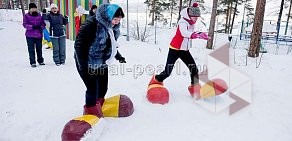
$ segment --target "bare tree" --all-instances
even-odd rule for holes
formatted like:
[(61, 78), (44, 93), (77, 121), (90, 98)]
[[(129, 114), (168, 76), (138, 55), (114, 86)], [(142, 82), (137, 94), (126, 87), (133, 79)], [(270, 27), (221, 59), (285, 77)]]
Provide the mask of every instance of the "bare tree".
[(10, 0), (11, 8), (11, 9), (15, 9), (14, 5), (15, 7), (15, 5), (13, 0)]
[(231, 10), (230, 10), (232, 7), (232, 2), (229, 1), (231, 0), (227, 0), (228, 8), (227, 6), (226, 13), (226, 18), (225, 29), (225, 33), (228, 33), (229, 25), (228, 23), (230, 20), (229, 21), (230, 17)]
[[(182, 9), (182, 5), (183, 1), (181, 0), (179, 0), (179, 12), (180, 14), (180, 12)], [(179, 14), (177, 15), (179, 15), (178, 18), (177, 23), (179, 20), (181, 15)]]
[(230, 27), (229, 34), (232, 34), (233, 27), (236, 14), (237, 10), (238, 2), (238, 0), (235, 0), (235, 7), (233, 13), (232, 22)]
[(43, 0), (39, 0), (40, 8), (38, 8), (42, 11), (44, 7), (44, 5)]
[(250, 57), (258, 57), (259, 55), (260, 45), (262, 33), (263, 22), (265, 10), (266, 0), (258, 0), (257, 2), (255, 15), (251, 38), (250, 45), (248, 53), (249, 58)]
[(291, 11), (292, 0), (290, 0), (290, 4), (289, 8), (288, 13), (286, 24), (285, 31), (285, 35), (287, 35), (288, 26), (290, 17)]
[(3, 8), (2, 3), (3, 3), (2, 0), (0, 0), (0, 8)]
[(20, 2), (22, 13), (24, 17), (25, 14), (24, 4), (23, 0), (19, 0)]
[(208, 49), (212, 49), (213, 45), (214, 38), (214, 34), (215, 24), (217, 13), (218, 0), (213, 0), (212, 12), (211, 17), (209, 29), (209, 34), (208, 32), (209, 39), (208, 39), (206, 48)]
[(156, 0), (153, 0), (152, 3), (152, 11), (151, 9), (152, 15), (152, 20), (151, 25), (153, 26), (154, 25), (155, 17), (155, 8)]
[(171, 4), (170, 15), (170, 26), (171, 28), (172, 20), (173, 12), (174, 8), (175, 0), (171, 0)]
[(280, 10), (277, 23), (277, 35), (276, 39), (278, 40), (280, 28), (282, 13), (283, 13), (284, 1), (285, 0), (281, 0)]

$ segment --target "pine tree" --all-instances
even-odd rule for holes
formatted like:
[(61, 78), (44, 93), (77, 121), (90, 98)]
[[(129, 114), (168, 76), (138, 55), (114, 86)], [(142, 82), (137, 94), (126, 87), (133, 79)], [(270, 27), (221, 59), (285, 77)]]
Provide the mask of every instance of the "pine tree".
[(147, 4), (148, 8), (150, 9), (150, 13), (148, 13), (152, 16), (152, 20), (150, 24), (151, 25), (153, 26), (156, 19), (157, 17), (157, 20), (162, 20), (163, 16), (162, 12), (168, 10), (170, 5), (170, 2), (165, 0), (147, 0), (143, 3)]
[(262, 33), (263, 22), (265, 10), (266, 0), (258, 0), (257, 2), (255, 15), (253, 27), (252, 32), (251, 38), (250, 45), (248, 53), (249, 58), (250, 57), (258, 57), (259, 55), (260, 45)]
[(179, 6), (178, 10), (179, 8), (178, 14), (179, 12), (177, 22), (179, 21), (180, 17), (181, 17), (180, 12), (182, 10), (183, 0), (179, 0)]
[(246, 11), (247, 23), (252, 23), (254, 19), (254, 8), (252, 7), (251, 0), (244, 0), (243, 3), (244, 1), (245, 5), (244, 7)]
[(218, 15), (226, 15), (225, 22), (224, 26), (225, 26), (224, 32), (227, 33), (228, 33), (229, 26), (228, 23), (230, 19), (230, 15), (232, 11), (231, 12), (232, 4), (233, 0), (223, 0), (219, 2), (219, 7), (220, 7), (217, 12), (218, 12)]
[(177, 4), (176, 0), (170, 0), (170, 26), (171, 28), (172, 20), (172, 18), (175, 10), (176, 12), (177, 9)]
[(238, 16), (239, 11), (238, 10), (238, 6), (243, 4), (244, 2), (245, 4), (245, 9), (247, 12), (248, 17), (249, 19), (252, 18), (253, 12), (253, 8), (251, 6), (250, 1), (252, 0), (221, 0), (219, 4), (218, 15), (226, 15), (225, 22), (224, 26), (225, 26), (224, 32), (227, 33), (231, 34), (233, 29), (234, 21), (237, 14)]
[(23, 0), (20, 0), (20, 3), (23, 16), (25, 15), (24, 3)]
[(285, 31), (285, 35), (287, 35), (288, 26), (291, 12), (292, 0), (289, 0), (289, 10), (288, 11), (286, 24)]
[(283, 13), (284, 1), (285, 0), (281, 0), (280, 11), (279, 12), (277, 24), (277, 35), (276, 40), (278, 40), (280, 28), (282, 13)]
[(213, 0), (212, 12), (211, 17), (209, 29), (209, 34), (208, 32), (209, 38), (210, 39), (208, 39), (206, 48), (208, 49), (212, 49), (213, 45), (214, 35), (215, 23), (217, 14), (218, 0)]

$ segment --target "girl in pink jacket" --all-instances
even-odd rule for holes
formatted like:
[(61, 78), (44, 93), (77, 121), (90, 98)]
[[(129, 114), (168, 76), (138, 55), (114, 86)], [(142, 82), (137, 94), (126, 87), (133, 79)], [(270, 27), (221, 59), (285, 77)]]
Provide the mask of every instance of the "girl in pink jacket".
[(195, 62), (189, 51), (189, 49), (191, 46), (191, 40), (199, 38), (200, 39), (208, 40), (208, 36), (206, 33), (198, 32), (194, 32), (194, 26), (197, 21), (197, 20), (201, 15), (199, 7), (199, 5), (196, 1), (192, 6), (184, 9), (180, 12), (181, 18), (178, 23), (178, 25), (176, 33), (171, 42), (170, 45), (168, 56), (165, 68), (165, 70), (158, 75), (154, 75), (151, 80), (149, 84), (150, 85), (154, 84), (163, 85), (163, 81), (168, 77), (169, 77), (173, 69), (175, 63), (179, 58), (186, 64), (190, 71), (191, 83), (188, 89), (192, 97), (198, 98), (199, 96), (199, 91), (201, 87), (199, 83), (199, 81), (198, 70)]

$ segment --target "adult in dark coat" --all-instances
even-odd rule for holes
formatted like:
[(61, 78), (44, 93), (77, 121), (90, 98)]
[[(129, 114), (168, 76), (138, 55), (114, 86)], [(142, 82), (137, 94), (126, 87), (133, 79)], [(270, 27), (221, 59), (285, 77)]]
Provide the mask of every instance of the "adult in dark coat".
[(41, 16), (38, 12), (37, 10), (37, 6), (33, 3), (30, 3), (29, 6), (29, 12), (24, 15), (23, 20), (23, 26), (26, 30), (25, 34), (26, 36), (27, 43), (29, 55), (29, 58), (31, 67), (36, 67), (35, 52), (36, 50), (37, 56), (37, 62), (41, 65), (45, 65), (44, 63), (44, 59), (42, 56), (42, 38), (43, 36), (42, 31), (45, 27), (45, 23)]
[(117, 49), (118, 45), (116, 40), (118, 39), (120, 33), (119, 29), (120, 25), (120, 21), (124, 16), (122, 9), (118, 5), (114, 4), (101, 4), (98, 9), (96, 16), (90, 16), (82, 25), (77, 36), (75, 43), (75, 57), (77, 69), (87, 88), (86, 93), (86, 97), (84, 109), (84, 114), (89, 114), (96, 115), (100, 118), (101, 108), (107, 91), (108, 83), (108, 66), (113, 58), (114, 56), (121, 63), (126, 63), (125, 58), (121, 56)]
[(58, 66), (62, 64), (65, 64), (66, 56), (66, 37), (64, 29), (64, 25), (68, 24), (68, 17), (63, 15), (59, 13), (57, 5), (53, 4), (52, 3), (50, 7), (51, 9), (50, 13), (45, 16), (43, 16), (44, 20), (48, 20), (50, 24), (50, 34), (53, 46), (53, 59), (56, 65)]
[(89, 16), (95, 16), (96, 15), (97, 7), (96, 5), (92, 5), (92, 6), (89, 12)]

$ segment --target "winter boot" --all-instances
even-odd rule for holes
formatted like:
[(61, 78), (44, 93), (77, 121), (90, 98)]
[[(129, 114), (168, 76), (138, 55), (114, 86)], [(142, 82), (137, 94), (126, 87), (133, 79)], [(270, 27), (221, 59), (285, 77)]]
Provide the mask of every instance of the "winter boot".
[(97, 98), (97, 103), (100, 103), (101, 108), (102, 107), (104, 103), (105, 99), (103, 98)]
[(148, 85), (149, 86), (154, 84), (161, 85), (163, 86), (163, 82), (159, 82), (155, 77), (155, 76), (154, 74)]
[(98, 101), (97, 104), (94, 106), (90, 107), (86, 107), (86, 105), (84, 105), (84, 108), (83, 115), (94, 115), (100, 118), (104, 116), (103, 115), (100, 104)]
[(193, 84), (188, 87), (189, 92), (193, 98), (195, 98), (197, 100), (201, 98), (200, 95), (200, 93), (201, 85), (198, 83), (194, 84)]
[(169, 102), (169, 93), (167, 89), (163, 86), (163, 82), (160, 82), (155, 79), (155, 75), (153, 75), (153, 76), (149, 83), (147, 93), (147, 98), (149, 102), (156, 104), (165, 104)]
[(37, 67), (36, 64), (31, 64), (32, 69), (33, 68)]

